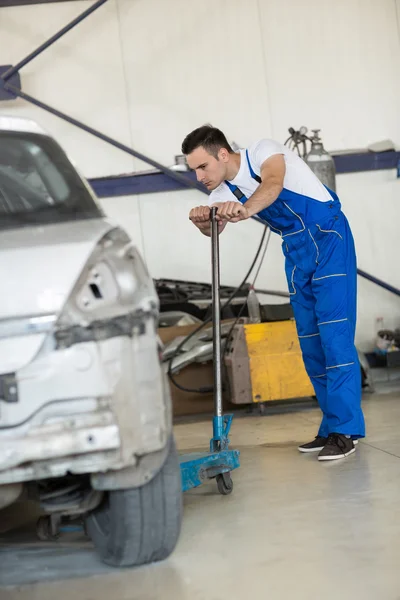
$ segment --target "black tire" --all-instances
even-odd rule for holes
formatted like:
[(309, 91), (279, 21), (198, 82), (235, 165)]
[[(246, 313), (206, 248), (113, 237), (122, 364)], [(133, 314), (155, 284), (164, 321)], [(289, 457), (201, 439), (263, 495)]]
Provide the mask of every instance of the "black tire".
[(171, 439), (168, 457), (161, 470), (150, 482), (139, 488), (111, 491), (105, 497), (101, 505), (86, 518), (86, 529), (101, 558), (106, 564), (117, 567), (126, 567), (150, 563), (166, 559), (173, 551), (180, 535), (182, 516), (182, 499), (180, 466), (174, 440)]
[(216, 478), (218, 490), (221, 495), (228, 495), (232, 493), (233, 489), (233, 481), (230, 475), (230, 473), (224, 473), (216, 476)]

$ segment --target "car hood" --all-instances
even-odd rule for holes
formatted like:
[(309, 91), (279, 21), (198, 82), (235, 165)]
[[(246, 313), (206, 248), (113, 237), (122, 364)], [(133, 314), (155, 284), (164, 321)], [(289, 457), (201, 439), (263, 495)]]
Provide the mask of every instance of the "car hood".
[[(45, 315), (59, 315), (86, 263), (99, 240), (115, 226), (104, 218), (33, 227), (26, 227), (16, 230), (8, 230), (0, 233), (0, 278), (3, 292), (0, 296), (0, 322), (15, 319)], [(45, 334), (32, 334), (34, 335), (0, 339), (0, 372), (10, 372), (30, 361), (39, 349), (44, 340)]]

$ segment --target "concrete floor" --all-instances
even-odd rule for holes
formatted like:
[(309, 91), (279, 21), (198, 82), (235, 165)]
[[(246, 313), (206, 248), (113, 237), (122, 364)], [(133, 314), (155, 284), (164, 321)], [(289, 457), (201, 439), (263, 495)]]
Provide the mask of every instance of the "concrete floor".
[[(182, 536), (173, 557), (161, 564), (123, 571), (105, 571), (100, 575), (78, 578), (65, 570), (66, 581), (0, 589), (0, 600), (65, 600), (76, 596), (81, 600), (151, 600), (160, 599), (183, 600), (259, 600), (355, 600), (400, 600), (400, 594), (400, 395), (366, 396), (364, 407), (368, 428), (368, 437), (348, 459), (334, 463), (318, 463), (315, 456), (298, 454), (297, 445), (312, 438), (319, 422), (319, 412), (315, 409), (263, 417), (236, 418), (232, 433), (232, 444), (241, 450), (241, 468), (234, 473), (235, 490), (230, 497), (219, 497), (212, 483), (185, 494), (185, 512)], [(207, 421), (176, 426), (176, 436), (181, 450), (207, 447), (210, 425)], [(6, 582), (7, 550), (3, 542), (3, 575), (0, 580)], [(20, 554), (20, 570), (24, 571), (30, 567), (24, 555)], [(46, 568), (51, 568), (51, 560), (47, 559)]]

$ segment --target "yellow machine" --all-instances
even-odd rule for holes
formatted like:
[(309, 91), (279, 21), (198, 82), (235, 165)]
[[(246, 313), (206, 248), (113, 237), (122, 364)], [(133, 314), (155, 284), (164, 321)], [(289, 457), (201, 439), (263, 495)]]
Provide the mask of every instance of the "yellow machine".
[(239, 324), (235, 326), (232, 340), (225, 360), (230, 386), (230, 401), (236, 404), (244, 404), (310, 397), (315, 394), (312, 384), (305, 370), (294, 320), (285, 320), (255, 324)]

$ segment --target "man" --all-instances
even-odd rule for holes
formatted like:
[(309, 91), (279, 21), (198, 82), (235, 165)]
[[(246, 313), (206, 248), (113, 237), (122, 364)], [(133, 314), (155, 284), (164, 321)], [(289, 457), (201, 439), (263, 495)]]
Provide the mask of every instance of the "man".
[(361, 405), (360, 367), (354, 341), (356, 321), (356, 255), (351, 231), (336, 194), (324, 186), (300, 157), (279, 143), (264, 139), (237, 153), (233, 152), (224, 134), (219, 130), (210, 126), (203, 126), (190, 133), (182, 143), (182, 152), (186, 157), (189, 166), (211, 193), (208, 206), (200, 206), (191, 210), (189, 218), (204, 235), (211, 235), (210, 206), (218, 206), (218, 226), (221, 233), (228, 223), (237, 223), (257, 215), (281, 236), (289, 291), (305, 366), (313, 385), (323, 416), (318, 434), (314, 440), (299, 447), (300, 452), (318, 452), (318, 459), (323, 461), (343, 458), (353, 453), (358, 439), (365, 436), (365, 428)]

